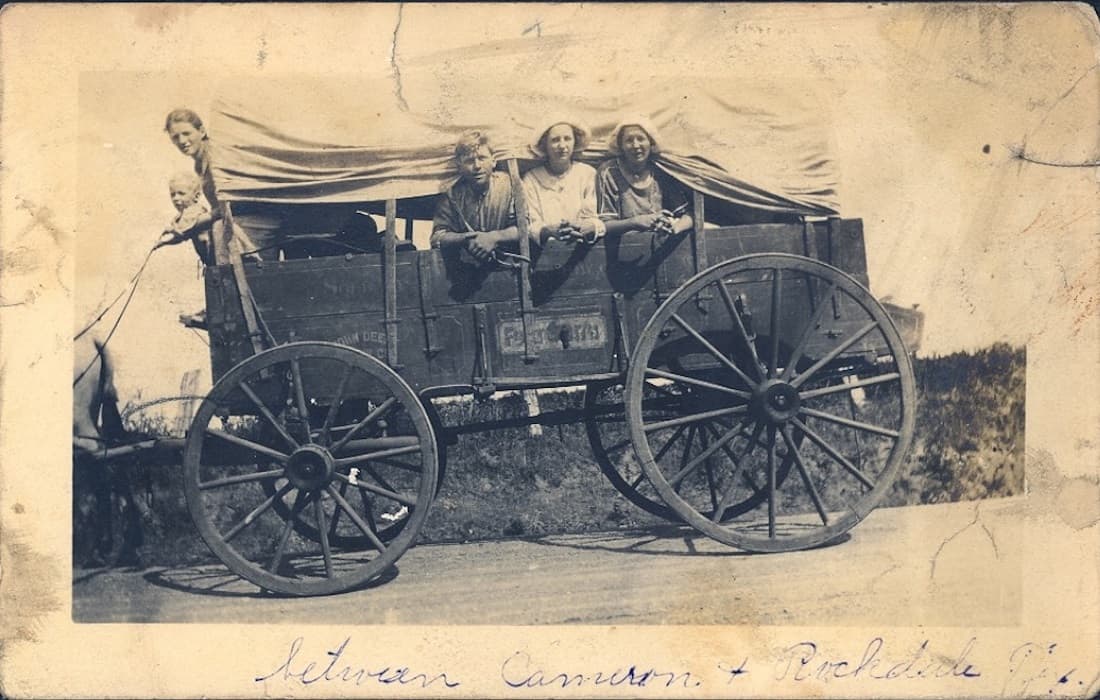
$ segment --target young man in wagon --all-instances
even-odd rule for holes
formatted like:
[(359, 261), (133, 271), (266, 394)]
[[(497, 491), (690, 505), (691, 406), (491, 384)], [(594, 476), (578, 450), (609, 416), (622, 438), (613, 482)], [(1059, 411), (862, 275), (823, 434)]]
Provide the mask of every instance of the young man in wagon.
[(462, 135), (455, 145), (454, 156), (459, 178), (438, 203), (433, 222), (431, 241), (433, 247), (447, 248), (462, 246), (477, 260), (486, 262), (500, 245), (518, 243), (520, 234), (516, 222), (515, 208), (509, 176), (494, 170), (495, 162), (488, 136), (478, 131), (471, 131)]

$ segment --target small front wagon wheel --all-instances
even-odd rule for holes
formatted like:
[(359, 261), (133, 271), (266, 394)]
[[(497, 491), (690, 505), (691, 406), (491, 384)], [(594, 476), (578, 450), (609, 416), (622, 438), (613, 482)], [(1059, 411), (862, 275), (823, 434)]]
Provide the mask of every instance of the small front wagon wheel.
[[(892, 321), (867, 290), (843, 272), (816, 260), (784, 254), (763, 254), (723, 262), (696, 275), (665, 300), (643, 329), (631, 360), (625, 398), (631, 440), (642, 469), (667, 506), (695, 528), (718, 541), (752, 551), (770, 552), (803, 549), (827, 543), (853, 527), (885, 497), (908, 451), (914, 430), (915, 385), (910, 358)], [(644, 407), (653, 391), (682, 400), (667, 400), (665, 415), (654, 415)]]
[(289, 595), (324, 595), (356, 588), (385, 573), (414, 542), (436, 491), (438, 463), (435, 435), (427, 413), (412, 389), (385, 364), (358, 350), (332, 343), (304, 342), (278, 346), (247, 359), (226, 373), (203, 401), (191, 425), (183, 455), (186, 494), (190, 513), (205, 543), (233, 572), (265, 589)]

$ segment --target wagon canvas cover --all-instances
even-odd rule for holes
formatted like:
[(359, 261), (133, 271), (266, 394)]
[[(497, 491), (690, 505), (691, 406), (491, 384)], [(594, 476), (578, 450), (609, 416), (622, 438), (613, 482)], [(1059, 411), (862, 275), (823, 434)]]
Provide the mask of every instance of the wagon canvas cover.
[(684, 62), (671, 67), (644, 52), (638, 55), (623, 53), (623, 63), (599, 66), (590, 60), (588, 39), (581, 28), (577, 31), (534, 39), (507, 40), (436, 52), (405, 60), (388, 75), (349, 74), (266, 80), (226, 78), (218, 89), (208, 129), (215, 146), (214, 177), (223, 200), (286, 203), (349, 203), (433, 195), (447, 188), (455, 176), (452, 158), (454, 140), (469, 128), (489, 131), (499, 158), (534, 159), (528, 145), (532, 130), (552, 115), (573, 116), (592, 129), (592, 142), (580, 158), (595, 163), (607, 156), (605, 138), (624, 115), (647, 115), (661, 132), (662, 167), (685, 184), (736, 207), (793, 214), (822, 215), (837, 212), (837, 175), (830, 152), (829, 117), (809, 86), (784, 78), (747, 80), (682, 74)]

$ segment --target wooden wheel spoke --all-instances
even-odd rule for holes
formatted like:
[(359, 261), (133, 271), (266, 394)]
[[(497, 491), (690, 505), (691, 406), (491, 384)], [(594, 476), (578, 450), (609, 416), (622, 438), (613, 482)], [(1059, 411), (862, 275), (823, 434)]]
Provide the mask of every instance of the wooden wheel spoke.
[(350, 484), (356, 487), (390, 499), (411, 507), (415, 506), (417, 502), (414, 497), (407, 496), (391, 490), (355, 479), (354, 481), (347, 475), (338, 472), (334, 475), (342, 481), (346, 481)]
[(371, 492), (360, 489), (356, 489), (359, 494), (359, 502), (363, 504), (363, 511), (366, 515), (366, 526), (371, 528), (371, 532), (378, 536), (379, 540), (383, 537), (378, 534), (378, 527), (374, 520), (374, 501), (371, 496)]
[[(329, 538), (331, 539), (335, 537), (337, 533), (337, 527), (341, 511), (339, 508), (334, 508), (333, 516), (329, 524)], [(339, 488), (340, 494), (346, 497), (346, 493), (348, 486), (348, 482), (341, 482)]]
[(646, 368), (646, 374), (684, 383), (733, 395), (746, 400), (752, 397), (751, 393), (688, 376), (662, 370), (650, 368)]
[[(751, 433), (744, 431), (748, 424), (755, 420), (751, 415), (745, 417), (740, 421), (741, 429), (739, 436), (749, 439)], [(734, 424), (723, 420), (722, 417), (713, 418), (711, 422), (728, 431)], [(759, 433), (757, 433), (756, 439), (759, 440)]]
[(789, 426), (783, 426), (782, 431), (783, 438), (805, 485), (812, 501), (824, 525), (828, 525), (829, 521), (818, 492), (810, 478), (799, 449), (795, 441), (791, 435)]
[(747, 410), (747, 405), (741, 405), (722, 409), (718, 409), (647, 424), (643, 426), (644, 431), (648, 433), (659, 430), (682, 425), (693, 423), (727, 415), (737, 415), (744, 414)]
[(337, 458), (335, 462), (337, 466), (347, 466), (384, 458), (419, 452), (421, 448), (419, 441), (414, 444), (350, 456)]
[(229, 443), (247, 449), (275, 460), (281, 463), (287, 463), (289, 456), (266, 446), (213, 428), (206, 428), (205, 433)]
[(328, 528), (324, 511), (323, 499), (317, 496), (314, 501), (315, 518), (320, 541), (325, 568), (326, 576), (330, 579), (333, 575), (333, 567), (331, 551), (328, 534)]
[(768, 528), (769, 538), (775, 539), (776, 533), (776, 492), (777, 488), (776, 457), (776, 430), (775, 426), (768, 426), (768, 455), (767, 459), (768, 471), (768, 481), (767, 492), (768, 500)]
[(226, 477), (198, 483), (199, 489), (206, 490), (236, 484), (275, 479), (283, 475), (284, 469), (276, 469)]
[(276, 573), (282, 562), (292, 529), (294, 523), (298, 518), (299, 514), (311, 498), (310, 494), (298, 491), (295, 497), (294, 503), (288, 516), (285, 521), (279, 537), (277, 547), (272, 559), (267, 568), (269, 572)]
[[(766, 443), (759, 441), (764, 428), (764, 423), (758, 423), (750, 436), (746, 436), (742, 429), (739, 433), (740, 436), (750, 437), (742, 447), (742, 450), (739, 454), (736, 450), (731, 450), (728, 444), (723, 444), (723, 449), (731, 460), (736, 465), (740, 465), (741, 461), (749, 457), (757, 446), (766, 447)], [(742, 425), (745, 425), (753, 419), (749, 416)], [(741, 473), (745, 473), (743, 469)]]
[(352, 366), (349, 364), (345, 364), (335, 393), (333, 397), (321, 429), (322, 439), (327, 442), (329, 441), (329, 435), (339, 409), (342, 404), (348, 381), (352, 373)]
[(811, 318), (806, 325), (780, 377), (781, 379), (786, 380), (791, 376), (797, 364), (801, 360), (807, 344), (814, 330), (819, 323), (827, 307), (831, 307), (831, 301), (835, 291), (836, 284), (830, 281), (826, 290), (818, 299), (818, 304)]
[(363, 534), (381, 554), (386, 551), (386, 546), (377, 535), (373, 532), (373, 528), (367, 525), (359, 515), (339, 492), (329, 482), (327, 489), (337, 506), (345, 511), (348, 516)]
[(708, 461), (704, 468), (712, 509), (717, 512), (719, 501), (716, 491), (716, 483), (711, 465)]
[(900, 380), (901, 375), (897, 373), (889, 373), (865, 379), (861, 379), (847, 384), (842, 384), (803, 391), (799, 395), (801, 400), (804, 400), (874, 385)]
[(694, 424), (688, 428), (688, 435), (684, 444), (680, 460), (681, 470), (688, 460), (689, 459), (692, 446), (697, 437), (700, 433), (699, 429)]
[(654, 462), (659, 462), (679, 437), (688, 428), (687, 424), (679, 425), (676, 430), (668, 440), (656, 454), (654, 457)]
[[(746, 418), (735, 428), (723, 425), (728, 430), (735, 431), (730, 440), (721, 443), (721, 448), (731, 460), (735, 467), (739, 467), (740, 460), (747, 456), (752, 451), (753, 446), (747, 443), (743, 448), (745, 451), (739, 455), (729, 446), (737, 437), (743, 437), (748, 438), (750, 435), (744, 432), (744, 427), (754, 420), (751, 416)], [(717, 438), (722, 436), (712, 426), (708, 425), (707, 427), (711, 434)]]
[(744, 454), (740, 455), (741, 459), (747, 458), (757, 446), (763, 447), (767, 445), (760, 441), (760, 437), (763, 432), (765, 424), (759, 421), (754, 429)]
[(872, 330), (878, 327), (878, 321), (871, 321), (856, 331), (834, 348), (805, 371), (793, 378), (790, 383), (792, 387), (797, 388), (814, 376), (815, 373), (853, 345), (860, 340)]
[(396, 492), (398, 490), (390, 484), (379, 474), (375, 470), (371, 465), (366, 466), (366, 471), (370, 476), (374, 478), (377, 483), (384, 488), (392, 492)]
[(260, 412), (262, 417), (269, 423), (289, 446), (293, 451), (299, 447), (299, 443), (292, 437), (255, 392), (245, 381), (240, 381), (237, 386), (240, 390), (250, 399)]
[(740, 314), (737, 310), (736, 305), (728, 289), (724, 280), (719, 280), (718, 286), (721, 296), (738, 332), (739, 336), (741, 340), (748, 350), (752, 359), (754, 369), (759, 381), (763, 381), (767, 378), (761, 368), (761, 362), (756, 349), (755, 345), (749, 337)]
[[(741, 430), (751, 422), (752, 417), (743, 419), (736, 427), (728, 429), (725, 434), (720, 435), (710, 424), (705, 427), (716, 440), (710, 447), (716, 446), (725, 452), (730, 461), (734, 463), (734, 471), (740, 470), (740, 464), (736, 455), (729, 447), (729, 443), (742, 434)], [(714, 481), (714, 473), (707, 473), (707, 485), (711, 490), (711, 502), (713, 509), (711, 516), (711, 523), (719, 523), (733, 499), (737, 484), (732, 481), (717, 499), (713, 496), (718, 483)], [(709, 463), (706, 467), (709, 471)]]
[(823, 438), (813, 431), (803, 422), (794, 417), (791, 422), (825, 452), (831, 458), (859, 480), (863, 484), (869, 489), (873, 489), (875, 485), (856, 467)]
[(291, 484), (287, 483), (250, 512), (240, 521), (222, 536), (223, 541), (229, 542), (248, 526), (257, 520), (259, 516), (272, 507), (276, 499), (280, 499), (292, 488)]
[(777, 377), (779, 352), (779, 341), (780, 335), (779, 326), (781, 299), (781, 284), (782, 276), (780, 268), (773, 268), (772, 273), (770, 326), (769, 330), (770, 336), (770, 355), (768, 369), (768, 377)]
[[(715, 440), (670, 478), (668, 483), (676, 487), (701, 464), (715, 452), (727, 446), (729, 442), (736, 438), (743, 428), (752, 419), (746, 419), (739, 424), (721, 435), (709, 425), (705, 427), (713, 433)], [(735, 469), (739, 465), (734, 461)]]
[[(623, 456), (608, 460), (601, 448), (625, 436), (597, 426), (604, 438), (592, 437), (600, 467), (621, 492), (650, 512), (687, 524), (717, 541), (758, 552), (794, 551), (823, 544), (854, 526), (887, 496), (887, 488), (904, 464), (917, 420), (912, 359), (885, 308), (852, 276), (810, 256), (763, 252), (747, 254), (709, 266), (666, 295), (640, 331), (623, 378), (626, 426), (645, 472), (661, 501), (645, 501), (628, 487), (636, 474)], [(643, 402), (659, 388), (681, 395), (656, 411), (643, 409)], [(662, 461), (652, 458), (667, 436), (681, 429)], [(695, 309), (697, 300), (706, 294), (724, 308)], [(808, 225), (799, 231), (807, 241), (826, 232)]]
[(309, 427), (309, 413), (305, 398), (305, 393), (301, 373), (300, 361), (296, 358), (290, 360), (295, 397), (300, 418), (305, 424), (306, 428), (305, 433), (307, 442), (312, 442)]
[(801, 407), (798, 411), (802, 414), (814, 417), (819, 419), (863, 431), (892, 438), (896, 440), (901, 435), (898, 431), (864, 422), (846, 418), (818, 410), (805, 407)]
[(724, 366), (734, 372), (747, 385), (751, 387), (757, 384), (743, 372), (744, 371), (728, 358), (694, 328), (684, 320), (677, 313), (672, 313), (671, 319), (700, 344), (714, 357)]
[(710, 520), (714, 523), (720, 523), (723, 515), (730, 505), (736, 491), (737, 484), (735, 478), (721, 495), (713, 509)]
[[(729, 446), (727, 442), (722, 442), (722, 449), (734, 465), (734, 469), (738, 471), (757, 496), (761, 491), (745, 470), (740, 465), (740, 461), (750, 455), (757, 445), (759, 436), (763, 429), (763, 424), (759, 422), (753, 432), (752, 437), (746, 445), (742, 454), (738, 455)], [(731, 504), (732, 499), (736, 491), (737, 484), (734, 478), (715, 505), (711, 518), (712, 522), (719, 523), (722, 517)], [(743, 429), (752, 419), (751, 417), (746, 419), (734, 429), (738, 432), (733, 437), (744, 436)]]
[[(368, 354), (337, 343), (306, 340), (278, 344), (255, 353), (220, 376), (195, 412), (194, 427), (182, 443), (183, 478), (188, 510), (203, 541), (227, 568), (247, 581), (269, 592), (295, 596), (329, 595), (356, 588), (380, 577), (414, 542), (428, 515), (426, 506), (440, 479), (441, 450), (437, 450), (431, 431), (439, 422), (429, 400), (421, 397), (391, 366)], [(298, 443), (294, 450), (284, 432)], [(260, 402), (247, 398), (250, 389)]]
[(397, 403), (397, 398), (391, 396), (373, 410), (365, 417), (357, 423), (338, 441), (332, 445), (331, 451), (336, 452), (343, 448), (349, 440), (350, 440), (363, 429), (379, 418)]

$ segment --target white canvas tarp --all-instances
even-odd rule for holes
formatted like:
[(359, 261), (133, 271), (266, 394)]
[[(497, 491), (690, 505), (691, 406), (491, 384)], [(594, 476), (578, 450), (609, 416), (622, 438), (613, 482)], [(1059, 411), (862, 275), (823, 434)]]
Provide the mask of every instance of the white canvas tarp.
[(438, 194), (454, 180), (453, 145), (460, 133), (473, 128), (490, 132), (499, 157), (535, 158), (528, 147), (534, 128), (552, 114), (580, 119), (592, 130), (593, 140), (581, 158), (594, 164), (607, 157), (605, 139), (615, 124), (626, 115), (647, 115), (661, 132), (661, 167), (693, 188), (735, 205), (772, 212), (817, 215), (837, 212), (837, 177), (830, 151), (830, 118), (808, 88), (788, 81), (647, 73), (644, 59), (629, 64), (631, 69), (592, 65), (583, 40), (567, 34), (537, 40), (509, 40), (423, 55), (382, 76), (332, 75), (266, 80), (226, 78), (219, 86), (208, 128), (215, 146), (214, 173), (223, 200), (292, 203), (364, 202)]

